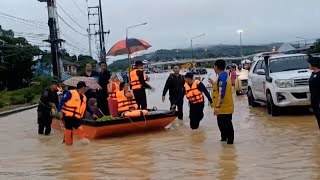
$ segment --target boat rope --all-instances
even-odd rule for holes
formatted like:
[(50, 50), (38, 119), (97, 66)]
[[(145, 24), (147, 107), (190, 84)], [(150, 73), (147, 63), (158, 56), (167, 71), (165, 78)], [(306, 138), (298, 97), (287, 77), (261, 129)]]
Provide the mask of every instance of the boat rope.
[[(125, 117), (127, 118), (132, 122), (130, 123), (132, 123), (137, 126), (142, 127), (146, 127), (147, 123), (146, 117), (144, 116), (142, 112), (141, 113), (142, 117), (143, 115), (144, 121), (144, 125), (143, 126), (138, 124), (139, 123), (134, 122), (130, 117)], [(125, 114), (123, 112), (122, 116), (124, 117), (123, 115)]]

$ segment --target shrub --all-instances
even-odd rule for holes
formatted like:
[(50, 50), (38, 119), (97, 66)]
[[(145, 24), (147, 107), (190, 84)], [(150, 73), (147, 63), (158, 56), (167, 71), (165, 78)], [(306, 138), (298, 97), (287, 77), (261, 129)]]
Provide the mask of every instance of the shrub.
[(25, 98), (22, 96), (14, 96), (10, 97), (11, 104), (14, 105), (24, 104), (25, 102)]
[(24, 98), (26, 103), (28, 103), (32, 101), (35, 97), (31, 90), (29, 89), (25, 91)]

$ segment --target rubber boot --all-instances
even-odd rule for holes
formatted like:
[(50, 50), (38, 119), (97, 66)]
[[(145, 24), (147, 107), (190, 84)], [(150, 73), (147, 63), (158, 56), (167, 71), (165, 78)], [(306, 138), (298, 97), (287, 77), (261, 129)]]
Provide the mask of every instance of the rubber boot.
[(87, 145), (91, 142), (86, 138), (83, 128), (83, 126), (81, 126), (77, 129), (78, 133), (78, 138), (81, 144), (83, 145)]
[(63, 143), (67, 146), (71, 146), (73, 143), (73, 135), (72, 130), (64, 129), (64, 138)]

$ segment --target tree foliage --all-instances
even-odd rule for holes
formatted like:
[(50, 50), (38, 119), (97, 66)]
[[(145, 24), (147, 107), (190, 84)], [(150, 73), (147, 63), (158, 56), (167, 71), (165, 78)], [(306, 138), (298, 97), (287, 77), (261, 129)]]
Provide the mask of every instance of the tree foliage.
[(20, 37), (16, 38), (12, 30), (3, 30), (0, 25), (0, 38), (2, 42), (0, 45), (0, 89), (8, 88), (6, 89), (11, 90), (22, 88), (26, 81), (28, 81), (32, 78), (33, 74), (31, 68), (33, 64), (33, 57), (40, 54), (41, 50), (37, 47), (30, 44), (28, 42), (25, 38)]

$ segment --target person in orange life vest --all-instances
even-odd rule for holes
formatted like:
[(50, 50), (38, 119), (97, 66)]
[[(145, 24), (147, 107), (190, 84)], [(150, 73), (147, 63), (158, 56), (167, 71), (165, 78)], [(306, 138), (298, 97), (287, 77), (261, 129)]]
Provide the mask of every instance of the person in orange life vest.
[(143, 69), (143, 62), (141, 61), (136, 61), (135, 64), (135, 69), (130, 72), (130, 76), (131, 88), (136, 99), (138, 105), (138, 109), (147, 109), (147, 102), (145, 89), (152, 89), (152, 87), (148, 84), (146, 82), (146, 75)]
[(120, 82), (117, 76), (118, 75), (112, 75), (109, 81), (108, 88), (109, 97), (108, 98), (108, 103), (109, 111), (111, 116), (116, 117), (118, 116), (118, 110), (117, 105), (118, 105), (117, 101), (116, 92), (120, 90)]
[[(203, 93), (204, 93), (211, 105), (212, 99), (208, 91), (202, 82), (193, 79), (193, 75), (191, 72), (187, 72), (185, 76), (185, 83), (184, 88), (182, 93), (176, 101), (177, 102), (181, 101), (181, 100), (184, 96), (185, 95), (189, 101), (190, 110), (189, 113), (190, 122), (190, 126), (192, 130), (198, 129), (201, 120), (203, 119), (204, 115), (203, 111), (204, 107), (204, 100)], [(175, 105), (172, 107), (175, 108)]]
[(138, 106), (133, 94), (131, 90), (129, 88), (130, 86), (131, 85), (123, 82), (120, 85), (120, 91), (119, 91), (116, 93), (118, 105), (118, 110), (119, 114), (120, 114), (127, 111), (136, 110), (138, 109)]
[(58, 107), (58, 110), (60, 117), (64, 122), (65, 127), (64, 134), (64, 141), (65, 145), (72, 145), (73, 143), (73, 129), (77, 129), (78, 131), (78, 136), (79, 140), (84, 140), (83, 142), (87, 141), (85, 138), (81, 125), (81, 121), (80, 120), (84, 117), (86, 110), (95, 117), (93, 113), (90, 108), (87, 108), (87, 99), (85, 95), (84, 94), (86, 91), (86, 86), (85, 82), (82, 81), (78, 82), (77, 87), (75, 90), (71, 90), (67, 92), (61, 100)]

